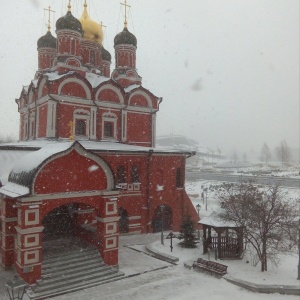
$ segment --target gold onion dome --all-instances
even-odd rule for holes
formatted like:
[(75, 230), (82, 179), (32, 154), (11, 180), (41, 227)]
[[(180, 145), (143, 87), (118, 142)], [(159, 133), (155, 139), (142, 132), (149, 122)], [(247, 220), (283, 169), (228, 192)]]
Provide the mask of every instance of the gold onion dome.
[(83, 37), (88, 40), (96, 42), (100, 44), (102, 44), (103, 39), (104, 35), (103, 33), (102, 26), (98, 23), (94, 21), (89, 17), (87, 9), (87, 5), (85, 2), (84, 6), (84, 10), (82, 15), (80, 19), (78, 20), (81, 22), (83, 30)]

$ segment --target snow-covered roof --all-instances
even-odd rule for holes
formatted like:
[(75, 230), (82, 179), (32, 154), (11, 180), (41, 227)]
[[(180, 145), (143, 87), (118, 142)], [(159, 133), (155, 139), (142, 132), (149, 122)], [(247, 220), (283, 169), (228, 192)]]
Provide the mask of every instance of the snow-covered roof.
[[(167, 147), (159, 147), (155, 148), (151, 147), (146, 147), (133, 145), (125, 144), (117, 142), (91, 141), (87, 140), (81, 140), (77, 142), (79, 142), (82, 146), (88, 150), (97, 151), (113, 151), (136, 152), (142, 152), (146, 153), (150, 151), (154, 153), (170, 153), (193, 154), (192, 151), (177, 149), (171, 149)], [(37, 150), (41, 148), (49, 145), (53, 145), (53, 147), (60, 147), (60, 145), (66, 143), (68, 139), (55, 141), (53, 140), (46, 140), (42, 139), (40, 140), (36, 140), (26, 141), (22, 141), (14, 143), (9, 143), (0, 145), (0, 151), (2, 147), (3, 148), (7, 149), (9, 148), (16, 149), (21, 149), (25, 150), (28, 149), (33, 150)]]
[(11, 198), (15, 198), (29, 194), (30, 192), (28, 187), (25, 187), (18, 184), (12, 182), (8, 182), (6, 185), (0, 188), (0, 193), (5, 195)]
[(61, 78), (67, 75), (72, 74), (75, 72), (71, 71), (70, 72), (59, 75), (57, 71), (53, 72), (49, 72), (44, 74), (45, 75), (48, 77), (48, 80), (53, 81)]
[(37, 167), (46, 159), (54, 154), (62, 152), (68, 149), (74, 143), (72, 142), (64, 142), (62, 143), (48, 144), (37, 151), (28, 153), (13, 167), (12, 172), (16, 173), (27, 172), (28, 172)]
[[(47, 158), (54, 154), (61, 152), (69, 148), (73, 144), (67, 140), (54, 141), (52, 140), (42, 140), (22, 141), (14, 143), (0, 144), (0, 179), (3, 185), (7, 183), (9, 174), (11, 171), (15, 174), (23, 174), (23, 178), (16, 179), (15, 183), (19, 183), (25, 181), (30, 177), (27, 173), (30, 172), (34, 172), (35, 168)], [(193, 155), (192, 151), (184, 151), (176, 149), (162, 148), (155, 148), (138, 146), (112, 142), (81, 141), (79, 143), (87, 150), (98, 152), (132, 152), (147, 153), (151, 152), (156, 153), (170, 153), (188, 155)], [(22, 175), (15, 175), (20, 176)]]
[(64, 151), (71, 147), (73, 143), (71, 142), (63, 142), (65, 143), (49, 144), (37, 151), (32, 152), (26, 155), (15, 164), (11, 171), (9, 175), (9, 182), (13, 182), (16, 184), (27, 187), (30, 187), (35, 173), (39, 165), (47, 159), (53, 155)]
[(140, 87), (141, 86), (137, 84), (133, 84), (129, 86), (125, 88), (124, 89), (127, 94), (128, 93), (135, 89)]
[(34, 79), (36, 80), (32, 80), (32, 82), (35, 88), (36, 86), (37, 88), (38, 79)]
[(2, 184), (6, 184), (8, 181), (8, 176), (11, 170), (18, 160), (23, 157), (27, 154), (32, 153), (32, 151), (26, 150), (21, 151), (19, 150), (1, 150), (0, 148), (0, 180)]
[(97, 87), (97, 86), (103, 82), (109, 81), (111, 79), (100, 75), (99, 75), (92, 73), (86, 73), (86, 78), (90, 83), (93, 88)]

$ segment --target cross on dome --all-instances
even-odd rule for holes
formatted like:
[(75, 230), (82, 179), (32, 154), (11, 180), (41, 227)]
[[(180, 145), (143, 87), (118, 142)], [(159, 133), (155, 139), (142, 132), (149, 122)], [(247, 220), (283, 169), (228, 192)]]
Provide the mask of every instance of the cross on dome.
[(128, 1), (124, 0), (124, 3), (119, 3), (122, 5), (124, 5), (125, 11), (124, 23), (124, 27), (127, 28), (127, 7), (130, 8), (131, 6), (127, 4), (127, 2)]
[(54, 14), (55, 11), (50, 9), (52, 8), (49, 6), (48, 9), (43, 8), (45, 9), (44, 10), (48, 11), (49, 15), (48, 16), (48, 30), (50, 33), (51, 29), (50, 15), (52, 11)]

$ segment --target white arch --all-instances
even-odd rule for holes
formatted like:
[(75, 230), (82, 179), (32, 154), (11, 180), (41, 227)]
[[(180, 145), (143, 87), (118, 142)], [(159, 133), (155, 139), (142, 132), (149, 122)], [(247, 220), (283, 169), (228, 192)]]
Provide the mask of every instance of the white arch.
[(43, 78), (40, 82), (38, 89), (38, 98), (39, 100), (42, 96), (43, 89), (46, 83), (46, 78)]
[(130, 95), (130, 97), (128, 103), (129, 106), (132, 106), (131, 103), (132, 98), (136, 95), (140, 95), (144, 96), (148, 104), (148, 108), (152, 108), (152, 103), (151, 99), (148, 94), (143, 91), (138, 90), (134, 92)]
[(99, 100), (98, 97), (101, 92), (106, 89), (114, 91), (118, 96), (120, 100), (120, 103), (123, 104), (124, 104), (124, 98), (120, 90), (120, 89), (117, 88), (110, 84), (106, 84), (102, 86), (97, 92), (95, 96), (95, 100), (102, 101), (104, 100)]
[(91, 99), (91, 93), (88, 87), (81, 79), (75, 78), (66, 78), (59, 86), (58, 91), (58, 95), (61, 95), (61, 91), (64, 86), (69, 83), (76, 83), (80, 85), (84, 90), (86, 94), (86, 99)]

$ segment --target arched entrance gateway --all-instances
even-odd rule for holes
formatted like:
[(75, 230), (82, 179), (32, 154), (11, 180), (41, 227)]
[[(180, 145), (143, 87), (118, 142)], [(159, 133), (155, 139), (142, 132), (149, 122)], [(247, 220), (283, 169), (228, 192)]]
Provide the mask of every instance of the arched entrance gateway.
[(63, 205), (53, 210), (44, 217), (42, 221), (42, 226), (44, 227), (42, 237), (43, 242), (49, 240), (55, 239), (57, 238), (68, 237), (74, 234), (75, 220), (74, 214), (75, 204), (71, 204), (67, 205)]
[(11, 245), (6, 245), (2, 252), (2, 261), (6, 267), (14, 263), (18, 273), (25, 281), (31, 284), (41, 277), (41, 266), (43, 258), (43, 247), (47, 246), (46, 241), (53, 240), (64, 237), (77, 237), (97, 247), (104, 263), (111, 265), (118, 265), (118, 229), (119, 213), (117, 208), (118, 192), (114, 190), (114, 183), (112, 171), (105, 161), (96, 155), (88, 151), (77, 142), (66, 142), (47, 146), (37, 151), (27, 155), (27, 159), (20, 162), (18, 166), (13, 169), (9, 177), (9, 185), (23, 187), (18, 190), (20, 197), (13, 201), (5, 202), (4, 209), (6, 214), (16, 215), (18, 220), (11, 223), (17, 234), (16, 245), (16, 260), (12, 259), (14, 255)]

